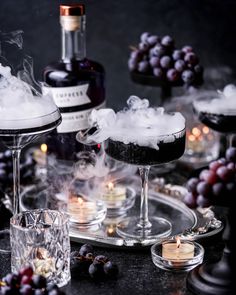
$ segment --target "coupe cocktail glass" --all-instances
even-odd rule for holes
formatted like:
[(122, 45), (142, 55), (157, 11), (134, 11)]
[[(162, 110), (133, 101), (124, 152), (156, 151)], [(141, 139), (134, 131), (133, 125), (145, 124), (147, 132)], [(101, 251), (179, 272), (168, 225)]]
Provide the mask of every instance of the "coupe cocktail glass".
[(125, 145), (123, 142), (108, 139), (105, 150), (108, 155), (117, 160), (130, 164), (138, 165), (141, 179), (141, 193), (140, 216), (129, 217), (124, 219), (118, 226), (117, 231), (119, 235), (125, 238), (132, 238), (147, 244), (155, 241), (156, 239), (168, 236), (171, 232), (171, 225), (169, 221), (163, 218), (152, 216), (149, 219), (148, 208), (148, 178), (150, 167), (153, 166), (171, 162), (178, 159), (183, 155), (185, 148), (185, 129), (175, 133), (158, 136), (156, 138), (158, 145), (158, 149), (153, 148), (130, 143)]

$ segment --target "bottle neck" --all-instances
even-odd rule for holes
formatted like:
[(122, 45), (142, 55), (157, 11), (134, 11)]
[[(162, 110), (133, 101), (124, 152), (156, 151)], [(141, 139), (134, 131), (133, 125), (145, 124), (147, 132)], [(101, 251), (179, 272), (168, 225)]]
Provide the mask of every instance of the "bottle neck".
[(85, 58), (86, 56), (86, 42), (85, 38), (86, 34), (86, 28), (85, 30), (86, 21), (85, 16), (79, 17), (73, 17), (71, 20), (71, 17), (66, 16), (61, 19), (62, 31), (62, 53), (61, 57), (64, 62), (69, 62), (72, 60), (81, 60)]

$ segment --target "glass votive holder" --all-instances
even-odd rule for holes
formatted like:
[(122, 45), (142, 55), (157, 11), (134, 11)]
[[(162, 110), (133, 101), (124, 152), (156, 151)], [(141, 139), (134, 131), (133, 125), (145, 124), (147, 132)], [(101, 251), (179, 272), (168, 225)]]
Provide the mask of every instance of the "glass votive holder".
[(83, 229), (95, 227), (101, 224), (104, 219), (105, 219), (107, 211), (106, 205), (101, 201), (95, 199), (89, 198), (81, 194), (77, 194), (75, 195), (71, 195), (68, 202), (67, 211), (70, 217), (70, 222), (72, 226), (78, 228)]
[(195, 242), (191, 241), (183, 240), (179, 243), (174, 239), (170, 239), (162, 242), (158, 242), (151, 247), (151, 252), (153, 263), (158, 267), (164, 270), (178, 272), (183, 272), (188, 271), (192, 269), (198, 265), (202, 263), (204, 254), (204, 248), (199, 244)]
[(208, 163), (218, 158), (220, 149), (220, 145), (219, 136), (217, 133), (210, 129), (206, 126), (198, 122), (191, 121), (191, 124), (189, 121), (186, 131), (186, 147), (185, 152), (181, 160), (183, 162), (190, 163), (198, 165)]
[(62, 212), (46, 209), (38, 209), (36, 210), (26, 211), (15, 215), (11, 218), (10, 225), (11, 246), (12, 250), (11, 257), (11, 266), (12, 272), (17, 271), (25, 265), (30, 265), (33, 269), (35, 274), (43, 275), (47, 279), (48, 283), (56, 284), (61, 287), (67, 284), (71, 278), (70, 271), (70, 250), (69, 227), (69, 218), (67, 214)]
[(106, 205), (107, 209), (107, 217), (111, 218), (123, 215), (131, 208), (132, 208), (135, 202), (136, 193), (134, 189), (132, 187), (126, 186), (122, 184), (115, 184), (112, 182), (108, 182), (103, 188), (100, 193), (98, 197), (98, 199), (102, 200)]

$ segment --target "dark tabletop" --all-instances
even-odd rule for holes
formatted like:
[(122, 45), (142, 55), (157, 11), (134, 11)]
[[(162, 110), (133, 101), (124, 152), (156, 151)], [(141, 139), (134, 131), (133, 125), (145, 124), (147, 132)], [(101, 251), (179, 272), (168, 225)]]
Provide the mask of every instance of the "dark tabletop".
[[(176, 273), (164, 271), (156, 267), (151, 260), (150, 248), (142, 250), (126, 250), (95, 247), (95, 254), (100, 254), (105, 255), (119, 265), (120, 273), (117, 279), (111, 279), (101, 282), (97, 282), (85, 275), (80, 275), (73, 272), (71, 282), (64, 289), (67, 295), (112, 294), (140, 294), (173, 295), (188, 295), (192, 294), (190, 291), (186, 290), (185, 282), (186, 278), (186, 273)], [(221, 237), (220, 235), (200, 241), (204, 247), (206, 252), (204, 260), (214, 260), (219, 257), (222, 247)], [(10, 271), (10, 255), (6, 255), (0, 254), (0, 277), (1, 277)], [(81, 245), (79, 244), (72, 243), (72, 250), (79, 249)]]
[[(104, 295), (109, 294), (120, 294), (124, 295), (143, 294), (168, 295), (191, 295), (192, 293), (186, 289), (186, 279), (187, 273), (175, 273), (162, 270), (156, 267), (153, 263), (151, 257), (150, 248), (146, 248), (142, 250), (118, 249), (94, 247), (95, 253), (97, 255), (105, 255), (119, 266), (120, 273), (117, 279), (111, 279), (100, 282), (96, 282), (88, 276), (74, 273), (72, 271), (72, 278), (70, 283), (64, 289), (67, 295), (95, 295), (100, 294)], [(198, 242), (204, 246), (205, 252), (204, 261), (209, 260), (215, 260), (219, 258), (223, 247), (221, 233), (214, 236), (199, 240)], [(5, 255), (0, 253), (0, 278), (9, 272), (10, 272), (10, 255)], [(0, 229), (2, 226), (5, 218), (6, 212), (2, 213), (2, 208), (0, 205)], [(81, 244), (71, 243), (72, 251), (80, 248)], [(190, 174), (188, 170), (188, 175), (182, 175), (184, 178)], [(179, 178), (175, 175), (175, 182)], [(180, 184), (183, 179), (179, 179)]]

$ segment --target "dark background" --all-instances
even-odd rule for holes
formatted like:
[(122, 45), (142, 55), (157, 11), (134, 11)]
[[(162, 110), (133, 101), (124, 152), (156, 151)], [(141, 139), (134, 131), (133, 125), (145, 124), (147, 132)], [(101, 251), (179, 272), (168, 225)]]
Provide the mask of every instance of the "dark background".
[[(235, 82), (236, 54), (236, 27), (235, 23), (236, 7), (236, 0), (230, 0), (124, 0), (117, 1), (106, 0), (85, 0), (87, 19), (87, 56), (100, 62), (105, 66), (107, 77), (106, 81), (108, 105), (117, 109), (123, 107), (129, 95), (134, 94), (150, 98), (153, 103), (158, 103), (159, 89), (137, 85), (130, 81), (127, 66), (127, 61), (129, 54), (129, 46), (137, 44), (141, 33), (146, 30), (158, 35), (171, 34), (175, 39), (178, 47), (185, 45), (192, 45), (200, 57), (201, 62), (205, 69), (205, 87), (220, 87), (229, 82)], [(74, 3), (78, 1), (38, 0), (0, 0), (0, 30), (7, 32), (21, 28), (24, 32), (24, 44), (25, 52), (33, 57), (34, 61), (36, 78), (40, 80), (42, 69), (50, 62), (60, 57), (59, 3)], [(179, 89), (176, 94), (183, 91)]]

